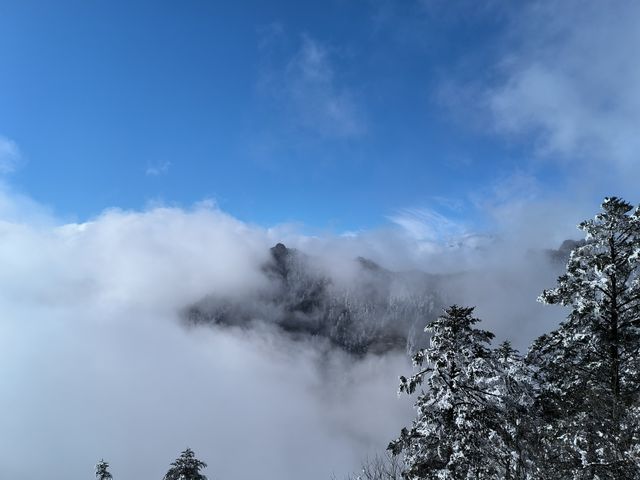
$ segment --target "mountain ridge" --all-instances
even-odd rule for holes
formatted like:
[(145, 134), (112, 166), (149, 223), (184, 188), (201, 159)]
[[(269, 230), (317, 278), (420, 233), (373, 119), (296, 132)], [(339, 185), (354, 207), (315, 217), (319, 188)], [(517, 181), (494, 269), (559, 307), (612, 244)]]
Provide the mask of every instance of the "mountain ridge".
[[(450, 302), (445, 286), (461, 274), (433, 274), (417, 270), (402, 272), (391, 271), (371, 260), (360, 256), (351, 260), (355, 275), (345, 284), (339, 282), (313, 264), (310, 256), (296, 249), (278, 243), (270, 249), (270, 258), (260, 269), (267, 278), (269, 287), (249, 295), (241, 300), (222, 297), (213, 293), (185, 309), (182, 315), (187, 325), (204, 325), (249, 328), (257, 322), (273, 325), (283, 334), (295, 340), (312, 340), (355, 355), (382, 354), (395, 350), (413, 351), (426, 345), (427, 337), (423, 332), (425, 325), (436, 318)], [(544, 252), (550, 263), (556, 264), (566, 260), (577, 243), (568, 239), (556, 250), (551, 249)]]

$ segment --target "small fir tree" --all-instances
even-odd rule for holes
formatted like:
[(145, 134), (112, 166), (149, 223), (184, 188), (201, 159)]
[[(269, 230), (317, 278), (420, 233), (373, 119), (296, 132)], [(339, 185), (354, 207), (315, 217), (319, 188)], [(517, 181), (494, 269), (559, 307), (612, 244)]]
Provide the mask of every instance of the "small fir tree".
[(200, 470), (206, 468), (207, 464), (196, 458), (194, 452), (188, 447), (171, 465), (171, 467), (165, 475), (163, 480), (207, 480), (206, 476), (200, 473)]
[(103, 459), (102, 459), (95, 465), (95, 475), (97, 480), (110, 480), (113, 478), (111, 474), (108, 470), (110, 464)]

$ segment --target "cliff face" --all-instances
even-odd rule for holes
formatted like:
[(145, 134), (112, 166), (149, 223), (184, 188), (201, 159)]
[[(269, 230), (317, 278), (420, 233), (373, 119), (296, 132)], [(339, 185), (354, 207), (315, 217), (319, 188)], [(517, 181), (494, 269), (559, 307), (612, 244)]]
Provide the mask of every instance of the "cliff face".
[(248, 327), (257, 322), (265, 322), (274, 325), (285, 334), (298, 339), (311, 339), (323, 341), (354, 354), (381, 353), (396, 349), (410, 349), (418, 343), (424, 342), (423, 326), (440, 313), (445, 305), (438, 291), (438, 276), (415, 272), (405, 273), (391, 272), (364, 258), (354, 259), (355, 278), (347, 285), (340, 284), (312, 266), (309, 257), (298, 251), (279, 244), (272, 248), (270, 261), (263, 266), (263, 272), (269, 280), (269, 288), (241, 300), (226, 299), (212, 295), (186, 309), (184, 317), (188, 323)]
[[(299, 251), (279, 244), (271, 248), (270, 260), (261, 268), (269, 287), (239, 299), (225, 298), (213, 294), (184, 310), (184, 318), (187, 323), (250, 328), (260, 322), (275, 326), (282, 333), (294, 339), (323, 342), (356, 355), (371, 353), (378, 354), (393, 350), (413, 350), (424, 345), (428, 339), (423, 330), (425, 325), (436, 318), (451, 302), (447, 293), (459, 275), (436, 275), (418, 271), (394, 272), (383, 268), (370, 260), (360, 257), (352, 260), (351, 271), (355, 272), (349, 282), (336, 281), (327, 272), (317, 268), (311, 258)], [(564, 265), (575, 242), (566, 241), (559, 250), (547, 250), (544, 255), (551, 264)]]

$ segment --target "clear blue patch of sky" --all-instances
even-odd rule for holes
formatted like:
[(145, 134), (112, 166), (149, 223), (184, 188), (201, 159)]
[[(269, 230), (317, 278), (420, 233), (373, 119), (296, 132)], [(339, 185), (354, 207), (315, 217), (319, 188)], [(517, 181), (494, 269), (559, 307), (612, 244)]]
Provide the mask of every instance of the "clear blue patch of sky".
[[(214, 198), (222, 209), (246, 221), (266, 225), (291, 221), (322, 229), (351, 230), (374, 227), (386, 222), (386, 216), (401, 208), (429, 206), (435, 197), (464, 198), (518, 169), (522, 159), (529, 156), (525, 146), (505, 143), (502, 139), (454, 118), (438, 94), (449, 78), (463, 80), (491, 75), (505, 18), (491, 11), (447, 7), (444, 2), (426, 9), (423, 2), (296, 2), (134, 1), (65, 0), (58, 2), (25, 1), (0, 3), (0, 133), (16, 141), (28, 162), (9, 181), (63, 215), (85, 220), (109, 207), (140, 208), (153, 201), (187, 206), (204, 198)], [(292, 69), (306, 37), (322, 48), (331, 76), (325, 94), (349, 98), (362, 131), (341, 135), (299, 121), (306, 104), (290, 97)], [(549, 165), (537, 172), (546, 181), (562, 177)], [(164, 167), (166, 171), (150, 176), (147, 169)], [(469, 112), (478, 108), (469, 97)]]

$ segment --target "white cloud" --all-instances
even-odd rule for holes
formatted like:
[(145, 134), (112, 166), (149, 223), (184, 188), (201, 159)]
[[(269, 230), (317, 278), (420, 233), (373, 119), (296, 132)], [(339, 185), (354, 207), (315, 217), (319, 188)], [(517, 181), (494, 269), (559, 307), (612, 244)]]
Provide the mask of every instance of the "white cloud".
[(467, 229), (463, 224), (441, 214), (432, 209), (426, 208), (406, 208), (387, 218), (406, 231), (408, 235), (417, 240), (423, 241), (434, 245), (445, 244), (455, 238), (459, 238), (465, 234)]
[[(404, 352), (354, 361), (338, 353), (321, 353), (310, 344), (289, 342), (266, 327), (247, 331), (181, 328), (179, 310), (211, 292), (240, 297), (266, 284), (261, 268), (277, 240), (316, 256), (336, 276), (348, 269), (346, 260), (362, 255), (393, 269), (445, 269), (458, 272), (481, 266), (474, 274), (453, 276), (451, 296), (459, 303), (477, 302), (488, 327), (522, 345), (560, 319), (560, 313), (536, 304), (538, 291), (552, 283), (555, 272), (543, 268), (539, 257), (523, 257), (517, 235), (506, 240), (512, 247), (485, 242), (471, 263), (460, 249), (425, 250), (418, 247), (445, 238), (468, 237), (466, 227), (435, 212), (423, 209), (403, 210), (394, 216), (395, 226), (375, 231), (353, 232), (347, 236), (304, 236), (289, 226), (264, 229), (247, 225), (205, 202), (189, 210), (159, 207), (143, 211), (108, 210), (90, 222), (65, 224), (33, 207), (34, 202), (0, 189), (0, 347), (0, 373), (5, 384), (0, 409), (6, 413), (2, 430), (11, 433), (0, 438), (0, 478), (80, 477), (91, 474), (93, 463), (103, 456), (112, 463), (114, 475), (124, 478), (160, 477), (177, 454), (188, 445), (210, 464), (208, 475), (218, 478), (300, 478), (319, 480), (356, 470), (363, 455), (384, 448), (411, 416), (408, 398), (396, 398), (397, 375), (410, 371)], [(238, 451), (247, 462), (238, 468)]]
[(18, 166), (22, 158), (20, 150), (16, 143), (7, 137), (0, 136), (0, 173), (9, 173), (14, 171)]
[[(334, 60), (334, 52), (321, 42), (307, 35), (303, 35), (293, 54), (283, 65), (279, 59), (268, 58), (272, 61), (264, 68), (262, 84), (275, 97), (277, 102), (283, 101), (287, 104), (288, 124), (293, 118), (303, 129), (328, 137), (341, 138), (358, 137), (366, 132), (365, 115), (354, 91), (343, 80)], [(276, 40), (282, 40), (283, 34), (280, 26), (275, 35), (273, 29), (268, 29), (261, 42), (263, 54), (268, 57), (267, 53), (271, 51), (268, 47)]]
[(541, 1), (519, 10), (514, 18), (509, 34), (504, 40), (506, 46), (499, 73), (502, 81), (487, 91), (487, 100), (499, 131), (511, 134), (533, 135), (541, 153), (563, 157), (568, 163), (580, 166), (582, 162), (610, 165), (621, 172), (637, 171), (640, 140), (638, 129), (640, 122), (640, 62), (636, 53), (640, 48), (640, 4), (633, 2), (616, 2), (615, 6), (605, 2), (582, 2), (570, 0), (565, 2)]
[(328, 51), (321, 43), (307, 36), (303, 36), (300, 48), (287, 66), (286, 73), (290, 95), (304, 125), (308, 128), (330, 136), (347, 137), (356, 136), (364, 133), (365, 127), (361, 112), (356, 104), (353, 93), (344, 85), (339, 85)]
[(167, 174), (172, 162), (166, 161), (160, 163), (147, 166), (145, 173), (148, 176), (158, 176)]
[[(124, 478), (160, 478), (176, 455), (188, 445), (210, 464), (208, 475), (218, 478), (303, 478), (325, 480), (333, 473), (355, 471), (361, 458), (372, 450), (382, 449), (410, 415), (408, 401), (397, 401), (396, 376), (408, 367), (404, 353), (354, 362), (338, 354), (323, 358), (311, 345), (293, 344), (266, 328), (253, 331), (185, 330), (178, 321), (181, 308), (213, 292), (239, 297), (265, 284), (262, 267), (275, 240), (268, 230), (251, 227), (204, 203), (190, 210), (155, 208), (141, 212), (110, 209), (88, 223), (61, 224), (51, 217), (48, 221), (17, 221), (7, 216), (0, 219), (0, 370), (4, 387), (0, 409), (11, 414), (3, 419), (3, 431), (11, 433), (0, 439), (0, 478), (79, 478), (92, 473), (93, 463), (103, 456), (112, 463), (114, 475)], [(0, 212), (18, 212), (27, 202), (7, 192)], [(238, 468), (238, 449), (247, 462)]]

